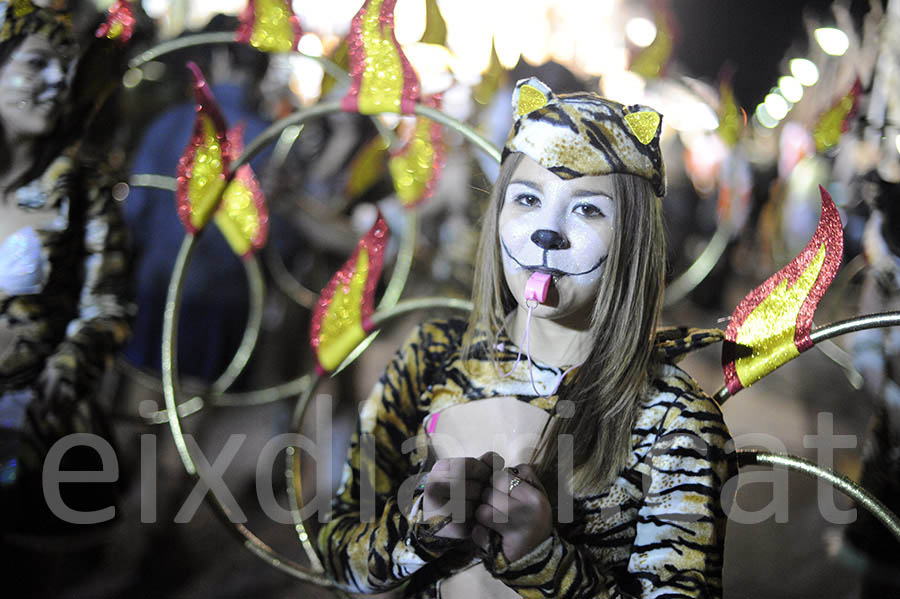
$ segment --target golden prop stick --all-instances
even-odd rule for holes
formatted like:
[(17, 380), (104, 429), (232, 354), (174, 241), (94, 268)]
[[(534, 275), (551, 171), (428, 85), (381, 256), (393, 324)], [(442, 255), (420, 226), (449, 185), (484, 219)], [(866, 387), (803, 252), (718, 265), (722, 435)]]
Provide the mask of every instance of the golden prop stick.
[[(214, 32), (195, 34), (167, 41), (157, 45), (139, 54), (131, 59), (128, 64), (129, 69), (139, 69), (148, 63), (157, 60), (163, 56), (181, 50), (209, 45), (230, 44), (237, 44), (234, 32)], [(309, 55), (302, 52), (296, 51), (298, 54), (316, 61), (322, 66), (324, 71), (342, 83), (349, 84), (349, 75), (340, 67), (326, 57)]]
[(895, 514), (873, 495), (847, 477), (840, 475), (829, 469), (821, 467), (810, 461), (793, 455), (772, 453), (750, 450), (738, 450), (737, 455), (739, 467), (766, 465), (774, 467), (784, 467), (826, 481), (854, 500), (861, 506), (868, 511), (889, 530), (896, 540), (900, 542), (900, 518)]

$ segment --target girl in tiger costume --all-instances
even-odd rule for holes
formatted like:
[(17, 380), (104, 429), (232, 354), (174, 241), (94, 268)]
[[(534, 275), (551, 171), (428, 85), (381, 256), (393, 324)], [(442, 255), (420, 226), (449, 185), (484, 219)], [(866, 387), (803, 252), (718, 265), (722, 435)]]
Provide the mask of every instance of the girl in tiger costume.
[(364, 404), (330, 516), (317, 535), (324, 568), (342, 589), (376, 594), (399, 586), (404, 597), (453, 599), (492, 598), (721, 597), (725, 519), (720, 499), (723, 483), (737, 471), (720, 408), (674, 361), (689, 349), (717, 339), (713, 331), (655, 331), (662, 298), (665, 252), (660, 203), (665, 193), (665, 174), (659, 144), (662, 116), (646, 106), (624, 106), (589, 93), (556, 95), (533, 77), (518, 83), (513, 96), (515, 118), (482, 230), (470, 318), (425, 322), (407, 339)]
[[(129, 299), (130, 275), (126, 232), (111, 190), (113, 182), (79, 156), (77, 141), (71, 140), (73, 99), (67, 90), (78, 54), (69, 15), (24, 1), (0, 3), (0, 245), (0, 531), (56, 529), (70, 524), (52, 514), (42, 488), (43, 460), (56, 441), (70, 433), (110, 434), (93, 398), (107, 363), (129, 334), (132, 305)], [(106, 507), (115, 493), (114, 485), (70, 485), (62, 494), (67, 505)], [(96, 470), (99, 460), (89, 447), (76, 447), (66, 452), (63, 470)]]

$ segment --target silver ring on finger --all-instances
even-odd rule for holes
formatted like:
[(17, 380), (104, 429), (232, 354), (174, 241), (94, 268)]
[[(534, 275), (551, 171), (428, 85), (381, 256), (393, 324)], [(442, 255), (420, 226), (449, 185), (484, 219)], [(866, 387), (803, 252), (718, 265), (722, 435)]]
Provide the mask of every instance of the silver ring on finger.
[(514, 489), (522, 483), (522, 480), (518, 477), (513, 476), (510, 480), (507, 494), (510, 495)]

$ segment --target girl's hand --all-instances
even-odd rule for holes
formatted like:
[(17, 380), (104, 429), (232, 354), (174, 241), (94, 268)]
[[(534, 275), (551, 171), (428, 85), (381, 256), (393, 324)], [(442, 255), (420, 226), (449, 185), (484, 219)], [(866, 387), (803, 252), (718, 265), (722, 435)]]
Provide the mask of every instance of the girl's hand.
[(491, 485), (491, 476), (496, 468), (503, 468), (503, 459), (491, 451), (478, 458), (444, 458), (435, 462), (429, 474), (424, 488), (423, 503), (423, 517), (427, 520), (436, 516), (449, 516), (453, 518), (434, 534), (441, 537), (459, 539), (467, 539), (471, 537), (472, 529), (475, 524), (474, 513), (480, 503), (484, 489)]
[(75, 392), (75, 386), (70, 373), (59, 367), (48, 363), (38, 377), (35, 387), (36, 397), (29, 403), (28, 408), (32, 423), (38, 434), (48, 439), (55, 439), (72, 431), (72, 418), (78, 406), (77, 396)]
[(553, 529), (551, 505), (546, 493), (530, 465), (522, 464), (514, 468), (504, 469), (492, 477), (492, 485), (484, 490), (481, 504), (475, 511), (475, 517), (478, 523), (472, 531), (472, 538), (476, 545), (486, 549), (488, 543), (488, 529), (495, 531), (501, 535), (503, 553), (510, 562), (515, 561), (526, 554), (550, 536)]

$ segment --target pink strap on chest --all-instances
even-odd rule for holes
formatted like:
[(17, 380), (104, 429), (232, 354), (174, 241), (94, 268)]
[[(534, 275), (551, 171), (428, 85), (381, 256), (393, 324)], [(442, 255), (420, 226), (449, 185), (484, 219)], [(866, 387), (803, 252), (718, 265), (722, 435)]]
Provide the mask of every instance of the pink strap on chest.
[(427, 425), (427, 430), (428, 434), (434, 433), (439, 415), (440, 413), (438, 412), (433, 414), (429, 417), (429, 421)]

